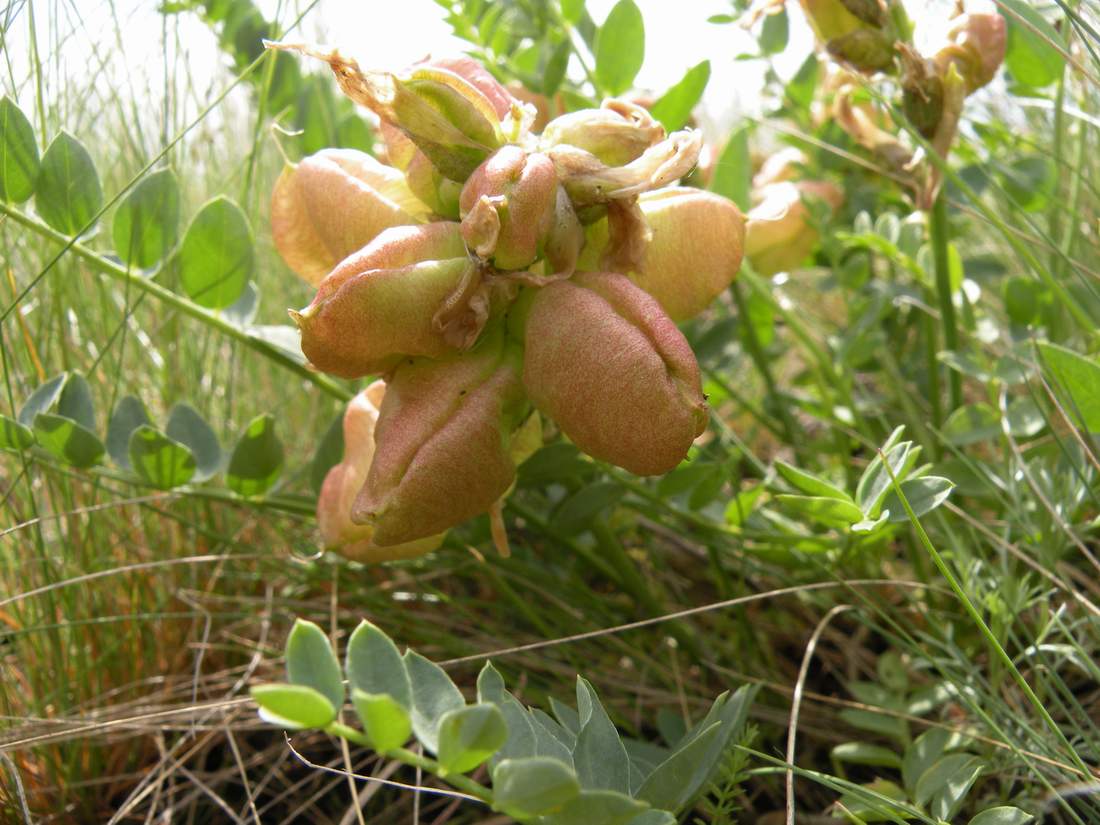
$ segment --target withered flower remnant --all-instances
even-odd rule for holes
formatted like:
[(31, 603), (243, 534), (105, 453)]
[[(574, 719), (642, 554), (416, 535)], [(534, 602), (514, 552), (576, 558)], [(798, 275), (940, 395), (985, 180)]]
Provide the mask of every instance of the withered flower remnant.
[(676, 323), (700, 313), (737, 275), (745, 242), (745, 219), (735, 204), (715, 194), (673, 185), (697, 164), (701, 134), (689, 129), (668, 135), (643, 107), (620, 100), (554, 118), (539, 136), (532, 129), (538, 115), (469, 58), (428, 61), (401, 72), (366, 72), (336, 53), (281, 45), (321, 58), (331, 66), (343, 91), (378, 115), (389, 167), (372, 160), (347, 170), (346, 156), (324, 152), (303, 161), (279, 181), (273, 200), (275, 244), (292, 268), (318, 288), (311, 305), (292, 315), (301, 332), (303, 352), (316, 369), (342, 377), (382, 376), (386, 396), (357, 397), (347, 409), (345, 460), (331, 472), (318, 505), (326, 545), (367, 561), (429, 552), (448, 529), (476, 515), (489, 512), (498, 548), (507, 546), (499, 511), (515, 480), (517, 465), (542, 444), (542, 417), (552, 420), (583, 452), (641, 475), (663, 474), (675, 468), (707, 425), (708, 413), (695, 356)]

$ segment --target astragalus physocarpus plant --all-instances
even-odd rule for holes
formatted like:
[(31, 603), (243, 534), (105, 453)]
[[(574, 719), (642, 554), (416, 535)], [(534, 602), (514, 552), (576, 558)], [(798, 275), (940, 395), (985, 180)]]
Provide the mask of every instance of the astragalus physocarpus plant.
[(742, 258), (744, 219), (736, 204), (718, 195), (675, 185), (697, 162), (702, 137), (691, 129), (668, 134), (644, 107), (612, 98), (599, 108), (566, 113), (534, 133), (535, 108), (518, 100), (471, 58), (431, 60), (399, 73), (361, 70), (353, 60), (299, 46), (282, 45), (328, 61), (343, 92), (378, 115), (388, 165), (358, 151), (324, 150), (287, 169), (273, 190), (272, 217), (275, 245), (291, 268), (318, 289), (309, 307), (291, 313), (301, 332), (302, 352), (317, 369), (343, 378), (381, 377), (350, 404), (345, 419), (346, 459), (330, 472), (320, 499), (319, 512), (325, 543), (363, 561), (399, 558), (430, 552), (449, 528), (484, 512), (496, 513), (515, 479), (516, 465), (541, 444), (543, 421), (550, 421), (583, 452), (641, 475), (664, 474), (678, 465), (708, 422), (697, 359), (676, 324), (699, 313), (734, 280)]

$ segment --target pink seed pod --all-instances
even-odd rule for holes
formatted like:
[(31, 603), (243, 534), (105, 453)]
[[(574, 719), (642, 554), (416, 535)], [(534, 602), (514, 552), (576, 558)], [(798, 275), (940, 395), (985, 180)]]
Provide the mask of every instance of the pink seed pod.
[(698, 366), (686, 339), (655, 299), (618, 273), (580, 273), (536, 291), (526, 308), (524, 384), (532, 401), (541, 412), (553, 419), (580, 450), (640, 475), (655, 475), (670, 471), (684, 458), (694, 439), (705, 429), (708, 416)]
[(321, 371), (348, 378), (387, 372), (405, 356), (443, 357), (456, 351), (433, 318), (457, 293), (462, 293), (474, 276), (475, 265), (466, 254), (457, 223), (440, 222), (413, 227), (397, 227), (381, 233), (371, 244), (343, 261), (320, 285), (314, 301), (299, 313), (291, 313), (301, 332), (303, 354)]
[(645, 250), (643, 266), (630, 274), (632, 280), (657, 300), (673, 321), (680, 322), (695, 316), (704, 309), (733, 282), (741, 265), (745, 236), (745, 219), (737, 205), (723, 197), (694, 188), (672, 187), (643, 194), (638, 201), (650, 229), (651, 239)]
[[(507, 145), (497, 151), (471, 175), (463, 187), (459, 202), (463, 223), (463, 235), (469, 247), (478, 255), (503, 270), (522, 270), (534, 263), (546, 246), (556, 225), (559, 185), (553, 163), (545, 154), (528, 153), (516, 145)], [(578, 233), (580, 224), (570, 210)]]
[(343, 418), (344, 450), (342, 461), (331, 469), (326, 476), (317, 503), (318, 525), (325, 548), (353, 560), (368, 563), (416, 557), (434, 551), (443, 541), (443, 533), (405, 544), (382, 547), (373, 542), (374, 528), (368, 525), (356, 525), (351, 520), (351, 510), (356, 497), (365, 483), (375, 450), (374, 432), (385, 391), (384, 381), (377, 381), (358, 394), (349, 402)]
[(272, 233), (276, 248), (293, 271), (312, 285), (319, 283), (339, 261), (369, 243), (380, 232), (388, 227), (421, 223), (429, 212), (412, 193), (400, 172), (379, 162), (367, 154), (353, 150), (325, 149), (286, 169), (276, 183), (272, 197)]
[(376, 451), (366, 482), (353, 507), (352, 521), (374, 526), (374, 542), (383, 546), (402, 544), (431, 536), (489, 510), (509, 489), (515, 476), (511, 437), (523, 421), (528, 408), (521, 380), (522, 358), (518, 345), (505, 339), (503, 328), (496, 327), (468, 353), (441, 360), (409, 359), (396, 368), (388, 385), (376, 429)]

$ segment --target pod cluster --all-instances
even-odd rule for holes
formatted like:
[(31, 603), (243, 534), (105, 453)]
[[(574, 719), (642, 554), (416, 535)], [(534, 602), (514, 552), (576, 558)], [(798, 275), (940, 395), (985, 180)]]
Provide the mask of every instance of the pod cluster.
[(301, 332), (302, 351), (317, 369), (343, 378), (381, 377), (350, 403), (345, 418), (345, 458), (326, 478), (318, 508), (325, 544), (362, 560), (374, 561), (429, 553), (449, 528), (482, 513), (496, 511), (514, 483), (517, 465), (541, 445), (547, 419), (586, 454), (642, 475), (664, 474), (680, 462), (709, 419), (696, 358), (676, 324), (697, 314), (732, 282), (741, 264), (746, 220), (731, 200), (674, 184), (696, 164), (702, 138), (691, 129), (669, 134), (642, 107), (620, 100), (559, 116), (535, 133), (536, 108), (510, 95), (481, 65), (468, 58), (429, 61), (399, 73), (367, 72), (340, 56), (285, 45), (325, 59), (345, 93), (378, 115), (388, 164), (360, 152), (329, 148), (287, 168), (275, 186), (272, 203), (273, 241), (289, 267), (318, 289), (309, 307), (291, 313)]

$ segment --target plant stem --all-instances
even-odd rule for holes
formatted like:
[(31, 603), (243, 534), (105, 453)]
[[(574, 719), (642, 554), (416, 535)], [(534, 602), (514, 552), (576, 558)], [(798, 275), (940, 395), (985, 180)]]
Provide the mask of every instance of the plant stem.
[(165, 304), (213, 328), (273, 361), (341, 401), (348, 401), (354, 394), (325, 376), (313, 371), (228, 320), (220, 314), (207, 309), (157, 283), (151, 278), (142, 277), (107, 259), (88, 247), (55, 230), (39, 220), (6, 203), (0, 203), (0, 212), (19, 224), (50, 240), (65, 246), (98, 272), (150, 295)]
[[(946, 212), (946, 200), (941, 190), (935, 199), (930, 214), (930, 233), (933, 250), (936, 288), (938, 296), (946, 350), (957, 351), (959, 346), (959, 338), (954, 307), (950, 277), (948, 246), (949, 242), (949, 230)], [(961, 405), (961, 376), (956, 370), (948, 369), (949, 393), (949, 403), (946, 411), (948, 415)]]
[[(437, 761), (401, 747), (382, 752), (382, 756), (422, 770), (437, 776), (445, 774), (442, 768)], [(486, 803), (491, 806), (493, 801), (492, 790), (462, 774), (446, 774), (445, 781), (457, 789)], [(324, 729), (327, 733), (340, 737), (360, 746), (373, 749), (367, 737), (361, 732), (340, 722), (332, 722)]]

